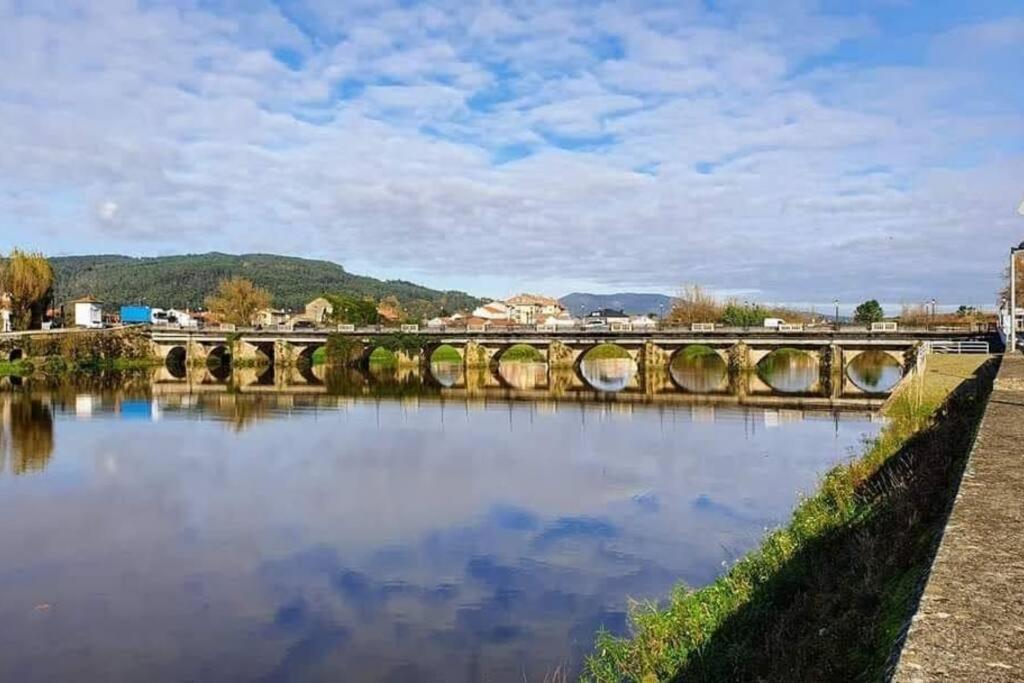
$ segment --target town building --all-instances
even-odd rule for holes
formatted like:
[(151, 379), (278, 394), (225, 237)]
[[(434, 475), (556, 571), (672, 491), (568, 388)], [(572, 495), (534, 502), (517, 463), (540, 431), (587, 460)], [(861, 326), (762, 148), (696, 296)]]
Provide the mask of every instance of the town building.
[(286, 324), (289, 317), (287, 312), (282, 309), (273, 309), (268, 308), (257, 311), (254, 317), (254, 324), (261, 327), (273, 327)]
[(604, 308), (590, 312), (585, 318), (584, 323), (587, 326), (597, 326), (628, 325), (630, 322), (630, 317), (624, 311), (616, 309)]
[(94, 328), (99, 328), (103, 327), (103, 314), (102, 303), (90, 296), (87, 296), (68, 303), (70, 316), (65, 317), (71, 319), (75, 327)]
[(578, 321), (564, 311), (559, 314), (549, 315), (541, 321), (540, 325), (556, 330), (561, 329), (571, 329), (577, 326)]
[(0, 297), (0, 332), (9, 332), (13, 331), (13, 308), (10, 296), (3, 293)]
[(471, 315), (474, 317), (489, 320), (510, 320), (512, 316), (510, 307), (505, 302), (499, 301), (492, 301), (474, 309)]
[(377, 313), (381, 323), (392, 323), (400, 321), (402, 317), (402, 311), (397, 301), (393, 300), (389, 298), (381, 301), (377, 307)]
[(324, 325), (334, 312), (333, 304), (324, 297), (318, 297), (305, 305), (305, 310), (302, 318), (311, 322), (315, 325), (320, 326)]
[(558, 316), (566, 311), (557, 299), (524, 293), (511, 297), (504, 302), (510, 310), (509, 318), (519, 324), (524, 325), (533, 325), (541, 323), (549, 316)]

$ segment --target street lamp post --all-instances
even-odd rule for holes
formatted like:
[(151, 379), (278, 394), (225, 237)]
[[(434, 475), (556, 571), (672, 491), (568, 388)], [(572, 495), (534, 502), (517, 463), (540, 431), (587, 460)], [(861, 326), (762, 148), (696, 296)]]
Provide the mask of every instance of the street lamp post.
[(839, 317), (839, 303), (838, 299), (834, 299), (833, 303), (835, 307), (835, 317), (834, 321), (835, 331), (838, 332), (840, 328)]
[(1016, 247), (1011, 247), (1010, 252), (1010, 282), (1009, 286), (1010, 294), (1009, 317), (1009, 331), (1007, 337), (1008, 342), (1006, 351), (1009, 353), (1015, 353), (1017, 340), (1016, 329), (1016, 259), (1017, 253), (1024, 250), (1024, 241)]

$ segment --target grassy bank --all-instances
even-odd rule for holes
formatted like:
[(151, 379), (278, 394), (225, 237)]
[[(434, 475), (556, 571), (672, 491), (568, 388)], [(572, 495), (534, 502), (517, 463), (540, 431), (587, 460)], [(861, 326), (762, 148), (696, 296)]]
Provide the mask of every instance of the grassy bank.
[(30, 368), (28, 367), (26, 363), (19, 361), (12, 362), (6, 361), (0, 361), (0, 377), (11, 376), (21, 376), (27, 374)]
[(26, 376), (37, 372), (46, 375), (65, 375), (79, 372), (114, 371), (125, 371), (143, 369), (148, 369), (162, 365), (163, 361), (156, 358), (119, 358), (97, 359), (82, 361), (71, 361), (58, 356), (50, 356), (39, 362), (18, 361), (14, 362), (0, 362), (0, 376)]
[(449, 345), (441, 345), (434, 350), (430, 357), (430, 362), (435, 363), (462, 363), (462, 357), (457, 349)]
[(913, 609), (943, 525), (991, 385), (992, 363), (982, 366), (983, 357), (930, 356), (923, 380), (907, 383), (886, 407), (890, 423), (858, 458), (833, 468), (824, 478), (817, 492), (799, 503), (788, 524), (767, 534), (760, 547), (737, 562), (714, 583), (695, 592), (679, 586), (664, 606), (638, 605), (631, 614), (632, 638), (618, 638), (602, 633), (584, 671), (584, 679), (600, 681), (731, 681), (735, 680), (866, 681), (883, 679)]
[(371, 353), (369, 357), (369, 366), (377, 368), (394, 368), (398, 366), (398, 359), (395, 353), (388, 349), (381, 347), (377, 347)]
[(544, 357), (542, 353), (534, 347), (527, 344), (516, 344), (511, 347), (502, 354), (500, 358), (501, 362), (544, 362)]
[(585, 360), (625, 359), (629, 359), (631, 357), (625, 349), (617, 345), (608, 343), (604, 343), (596, 346), (586, 353), (584, 357)]
[(682, 349), (674, 358), (683, 361), (689, 361), (701, 358), (718, 355), (714, 349), (705, 345), (693, 344)]

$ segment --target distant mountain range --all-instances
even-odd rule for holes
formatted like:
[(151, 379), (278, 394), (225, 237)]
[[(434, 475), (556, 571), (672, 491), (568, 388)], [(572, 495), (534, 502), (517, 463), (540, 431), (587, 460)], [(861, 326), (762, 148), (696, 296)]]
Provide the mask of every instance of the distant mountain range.
[(88, 295), (94, 296), (112, 308), (125, 304), (141, 303), (162, 308), (201, 307), (206, 297), (213, 293), (221, 279), (236, 276), (246, 277), (272, 294), (274, 307), (296, 310), (323, 293), (349, 294), (378, 300), (394, 295), (409, 314), (427, 316), (473, 308), (481, 303), (479, 299), (458, 291), (439, 291), (401, 280), (384, 281), (347, 272), (342, 266), (333, 262), (265, 254), (234, 255), (219, 253), (207, 253), (158, 257), (135, 257), (108, 255), (54, 257), (50, 259), (56, 275), (55, 301), (62, 302)]
[(621, 310), (630, 315), (644, 315), (653, 313), (660, 316), (672, 309), (672, 297), (661, 294), (633, 293), (598, 294), (584, 293), (572, 293), (563, 297), (559, 301), (574, 316), (584, 315), (591, 311), (606, 308)]

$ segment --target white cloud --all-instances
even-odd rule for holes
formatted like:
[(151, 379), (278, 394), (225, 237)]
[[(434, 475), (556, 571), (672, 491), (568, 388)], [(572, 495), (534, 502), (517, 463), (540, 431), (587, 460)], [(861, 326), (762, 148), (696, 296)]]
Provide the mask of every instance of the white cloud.
[[(917, 65), (860, 64), (837, 53), (814, 69), (798, 70), (803, 60), (828, 55), (846, 40), (878, 32), (869, 17), (824, 16), (797, 5), (772, 14), (710, 15), (698, 5), (681, 9), (491, 4), (432, 7), (310, 5), (283, 16), (270, 5), (244, 15), (204, 10), (86, 4), (47, 11), (0, 3), (0, 150), (0, 249), (18, 244), (56, 251), (272, 250), (374, 264), (389, 274), (410, 273), (473, 285), (494, 277), (529, 282), (592, 282), (595, 286), (675, 289), (679, 282), (699, 280), (720, 289), (757, 289), (773, 300), (877, 297), (893, 301), (935, 297), (987, 301), (994, 290), (1004, 247), (1021, 232), (1015, 208), (1024, 175), (1020, 98), (997, 90), (975, 57), (959, 62), (945, 50)], [(1014, 32), (1015, 21), (959, 28), (934, 39), (984, 46), (985, 65)], [(301, 57), (295, 65), (274, 59), (282, 47)], [(606, 144), (573, 150), (573, 140)]]

